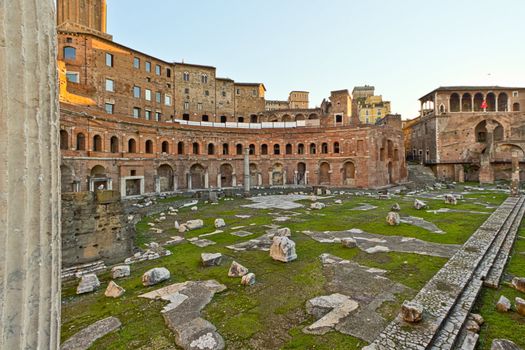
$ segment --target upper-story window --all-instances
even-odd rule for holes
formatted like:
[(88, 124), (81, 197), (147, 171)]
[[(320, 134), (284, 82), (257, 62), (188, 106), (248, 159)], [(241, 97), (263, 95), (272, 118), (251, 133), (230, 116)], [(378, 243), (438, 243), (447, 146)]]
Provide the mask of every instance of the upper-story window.
[(156, 65), (155, 68), (155, 74), (160, 76), (161, 74), (161, 67), (160, 65)]
[(257, 95), (257, 91), (255, 88), (252, 92), (252, 94), (255, 98)]
[(146, 120), (150, 120), (151, 118), (151, 111), (149, 110), (145, 110), (145, 118)]
[(184, 72), (183, 75), (183, 80), (185, 81), (189, 81), (190, 79), (190, 74), (188, 72)]
[(151, 62), (147, 61), (145, 63), (145, 68), (147, 72), (151, 72)]
[(145, 89), (145, 98), (147, 101), (151, 101), (151, 90), (147, 89)]
[(156, 92), (155, 97), (156, 95), (156, 102), (160, 104), (161, 102), (161, 92)]
[(202, 110), (202, 103), (198, 103), (197, 108), (198, 110)]
[(140, 118), (141, 110), (139, 107), (134, 107), (133, 110), (133, 117), (136, 118)]
[(170, 68), (166, 68), (166, 75), (168, 78), (171, 77), (171, 69)]
[(165, 95), (165, 105), (170, 106), (171, 106), (172, 102), (171, 102), (172, 100), (170, 95)]
[(184, 92), (186, 93), (184, 94), (189, 94), (190, 93), (190, 89), (189, 88), (185, 88)]
[(66, 40), (67, 43), (72, 43), (73, 41), (74, 40), (70, 37), (67, 37)]
[(155, 120), (157, 121), (161, 121), (162, 117), (161, 119), (161, 112), (157, 112), (159, 111), (155, 112)]
[(140, 98), (141, 96), (141, 88), (137, 86), (134, 86), (133, 88), (133, 92), (134, 98)]
[(208, 84), (208, 75), (204, 74), (202, 74), (201, 77), (201, 82), (206, 84), (207, 82)]
[(114, 104), (110, 103), (106, 103), (105, 105), (105, 109), (107, 114), (114, 114)]
[(222, 91), (222, 96), (225, 97), (226, 97), (226, 91)]
[(236, 94), (239, 95), (240, 95), (240, 90), (238, 87), (236, 90)]
[(105, 58), (105, 62), (107, 66), (112, 67), (113, 67), (114, 63), (114, 56), (112, 54), (108, 53), (106, 53)]
[(134, 57), (133, 66), (134, 68), (139, 69), (140, 67), (140, 58), (136, 57)]
[(66, 74), (66, 78), (68, 82), (77, 83), (79, 83), (79, 73), (77, 72), (67, 72)]
[(67, 46), (63, 48), (63, 55), (65, 60), (75, 60), (76, 58), (76, 48), (68, 46)]
[(184, 110), (189, 110), (189, 102), (184, 102)]
[(205, 96), (209, 96), (209, 90), (205, 90), (204, 94)]
[(114, 92), (114, 81), (111, 79), (106, 79), (105, 82), (105, 90), (109, 92)]
[(513, 91), (512, 94), (513, 97), (518, 97), (519, 96), (519, 92), (517, 91)]

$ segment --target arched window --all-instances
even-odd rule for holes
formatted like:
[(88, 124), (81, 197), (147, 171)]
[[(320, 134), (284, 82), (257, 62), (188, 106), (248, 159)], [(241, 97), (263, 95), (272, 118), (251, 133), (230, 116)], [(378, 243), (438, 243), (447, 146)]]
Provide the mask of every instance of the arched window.
[(257, 123), (257, 115), (251, 115), (250, 118), (250, 123)]
[(183, 114), (183, 120), (188, 121), (190, 120), (190, 115), (188, 114)]
[(304, 154), (305, 152), (304, 148), (304, 144), (300, 143), (302, 144), (298, 144), (297, 149), (297, 153), (300, 154)]
[(475, 112), (478, 112), (483, 110), (481, 107), (483, 103), (484, 98), (482, 94), (480, 93), (476, 93), (474, 97), (474, 106), (473, 108)]
[(118, 139), (116, 136), (112, 136), (110, 140), (110, 148), (112, 153), (117, 153), (119, 152), (119, 148)]
[(479, 142), (486, 142), (487, 131), (486, 126), (486, 121), (482, 121), (477, 125), (475, 129), (476, 141)]
[(67, 131), (63, 130), (60, 130), (60, 149), (62, 150), (66, 150), (69, 148), (68, 141), (68, 135)]
[(181, 140), (179, 143), (178, 141), (177, 148), (177, 153), (180, 155), (184, 154), (184, 144)]
[(228, 143), (224, 143), (222, 147), (223, 150), (222, 154), (224, 155), (228, 155), (229, 153), (229, 145)]
[(268, 153), (268, 146), (267, 144), (263, 144), (262, 146), (261, 144), (261, 154), (263, 155), (267, 155)]
[(198, 154), (200, 153), (200, 149), (199, 144), (200, 143), (194, 142), (192, 146), (193, 150), (193, 154), (199, 155)]
[(152, 154), (153, 152), (153, 142), (151, 140), (147, 140), (145, 144), (145, 152), (149, 154)]
[(137, 153), (136, 146), (136, 141), (132, 138), (128, 140), (128, 153)]
[(223, 115), (221, 116), (220, 117), (220, 122), (222, 123), (226, 123), (227, 121), (227, 117)]
[(102, 139), (100, 135), (95, 135), (93, 139), (93, 151), (97, 152), (101, 152), (102, 150)]
[(507, 112), (508, 110), (508, 95), (505, 93), (503, 92), (498, 95), (498, 111)]
[(333, 147), (333, 152), (337, 154), (340, 153), (340, 147), (339, 142), (334, 142)]
[(84, 151), (86, 148), (85, 141), (85, 137), (83, 133), (78, 133), (77, 136), (77, 140), (76, 149)]
[(238, 155), (242, 155), (242, 151), (243, 147), (242, 144), (237, 144), (236, 147), (236, 154)]
[(487, 107), (487, 111), (492, 112), (494, 112), (496, 109), (496, 105), (495, 94), (491, 92), (492, 93), (488, 93), (486, 99)]
[(161, 146), (162, 148), (162, 153), (167, 153), (165, 154), (169, 153), (169, 145), (168, 141), (163, 141)]
[(208, 146), (208, 155), (213, 155), (215, 152), (215, 148), (213, 143), (209, 143)]
[(249, 147), (249, 154), (251, 155), (255, 155), (255, 146), (254, 144), (250, 144)]
[(472, 98), (471, 94), (467, 93), (464, 93), (462, 97), (462, 111), (465, 112), (472, 112)]
[(457, 93), (453, 93), (450, 97), (450, 111), (453, 112), (459, 112), (460, 110), (460, 103), (459, 96)]
[(274, 147), (274, 155), (279, 155), (280, 153), (280, 146), (279, 144), (275, 144)]
[(327, 154), (328, 152), (328, 144), (326, 143), (322, 143), (322, 147), (321, 152), (323, 154)]
[(310, 154), (316, 154), (316, 145), (315, 143), (311, 143), (310, 146)]
[(244, 123), (244, 118), (242, 117), (238, 117), (238, 122), (240, 123)]
[(65, 46), (63, 50), (63, 55), (65, 60), (75, 60), (76, 58), (76, 48), (68, 46)]
[(209, 116), (207, 115), (203, 115), (202, 118), (203, 123), (204, 122), (208, 122), (209, 120)]
[(285, 149), (285, 153), (288, 154), (288, 155), (293, 153), (292, 149), (292, 145), (291, 144), (287, 144)]
[(513, 106), (513, 112), (519, 112), (520, 110), (520, 104), (518, 103), (514, 103)]

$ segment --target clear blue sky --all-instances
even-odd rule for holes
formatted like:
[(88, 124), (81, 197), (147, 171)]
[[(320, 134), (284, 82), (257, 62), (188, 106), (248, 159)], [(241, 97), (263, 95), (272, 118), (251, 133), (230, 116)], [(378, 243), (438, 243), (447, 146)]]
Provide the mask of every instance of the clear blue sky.
[(417, 99), (438, 86), (453, 85), (498, 85), (525, 86), (525, 0), (518, 0), (312, 0), (108, 0), (108, 32), (114, 35), (115, 41), (168, 61), (180, 61), (217, 66), (217, 75), (243, 82), (263, 82), (267, 89), (267, 99), (286, 99), (290, 90), (310, 90), (311, 106), (319, 105), (323, 98), (329, 96), (330, 91), (367, 84), (376, 86), (376, 92), (392, 102), (393, 112), (401, 113), (405, 119), (415, 117), (419, 107)]

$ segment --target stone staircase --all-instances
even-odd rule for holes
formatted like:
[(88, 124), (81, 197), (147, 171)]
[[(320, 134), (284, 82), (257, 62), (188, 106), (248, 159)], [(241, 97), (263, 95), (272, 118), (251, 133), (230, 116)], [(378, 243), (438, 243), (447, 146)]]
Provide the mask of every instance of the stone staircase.
[(463, 342), (466, 338), (467, 333), (463, 328), (468, 316), (485, 280), (498, 284), (516, 235), (517, 230), (525, 211), (525, 197), (510, 197), (480, 226), (463, 246), (421, 290), (413, 300), (423, 306), (424, 312), (422, 321), (415, 324), (404, 322), (400, 314), (393, 320), (367, 349), (381, 350), (408, 349), (465, 349)]
[(408, 164), (408, 180), (413, 183), (417, 186), (421, 186), (432, 185), (437, 182), (437, 180), (434, 174), (431, 169), (425, 166), (417, 164)]

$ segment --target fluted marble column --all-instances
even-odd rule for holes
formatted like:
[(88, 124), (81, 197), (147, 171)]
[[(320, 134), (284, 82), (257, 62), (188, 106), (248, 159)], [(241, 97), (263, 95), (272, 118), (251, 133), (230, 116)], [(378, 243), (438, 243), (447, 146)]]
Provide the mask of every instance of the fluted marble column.
[(60, 320), (60, 206), (58, 89), (57, 82), (55, 9), (53, 0), (0, 0), (0, 326), (0, 349), (58, 349)]

